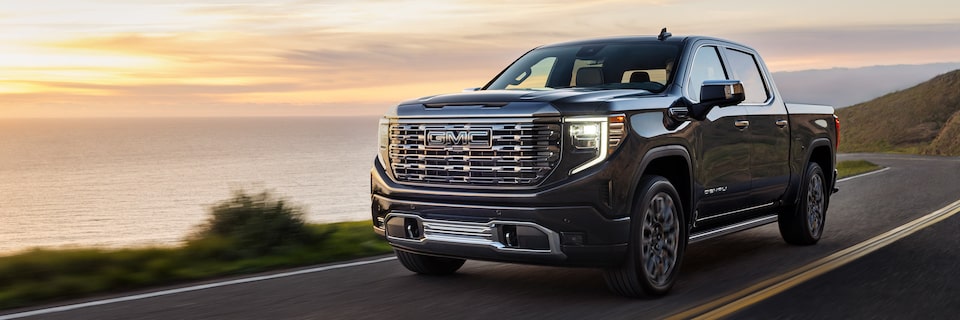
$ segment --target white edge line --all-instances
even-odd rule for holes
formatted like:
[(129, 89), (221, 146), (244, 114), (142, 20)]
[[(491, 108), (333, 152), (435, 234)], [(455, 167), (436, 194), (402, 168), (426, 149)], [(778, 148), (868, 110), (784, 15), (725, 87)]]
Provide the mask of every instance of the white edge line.
[(847, 181), (853, 179), (871, 175), (879, 173), (886, 171), (890, 169), (890, 167), (885, 167), (885, 168), (856, 175), (844, 178), (837, 180), (838, 183), (841, 182)]
[(61, 306), (12, 314), (0, 315), (0, 320), (6, 320), (72, 310), (89, 307), (150, 298), (226, 286), (280, 278), (298, 275), (332, 270), (359, 266), (384, 262), (397, 259), (395, 257), (378, 258), (380, 259), (360, 261), (342, 264), (331, 265), (308, 269), (294, 271), (268, 275), (244, 278), (166, 290), (134, 295)]

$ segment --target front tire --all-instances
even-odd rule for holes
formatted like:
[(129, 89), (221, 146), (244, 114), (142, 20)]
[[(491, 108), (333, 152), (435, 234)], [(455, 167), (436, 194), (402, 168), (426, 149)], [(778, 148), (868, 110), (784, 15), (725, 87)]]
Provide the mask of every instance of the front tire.
[(424, 255), (398, 250), (394, 250), (398, 259), (404, 267), (413, 272), (426, 275), (447, 275), (455, 273), (465, 263), (465, 259), (460, 259), (440, 257)]
[(606, 270), (604, 276), (609, 289), (623, 296), (632, 298), (662, 296), (669, 292), (676, 281), (687, 241), (687, 232), (683, 218), (680, 197), (671, 183), (661, 176), (644, 176), (640, 184), (640, 192), (631, 216), (633, 220), (627, 258), (620, 267)]
[(794, 205), (786, 207), (780, 214), (778, 218), (779, 227), (782, 237), (787, 243), (797, 245), (812, 245), (818, 242), (823, 231), (827, 206), (827, 187), (823, 171), (817, 163), (811, 162), (807, 167), (801, 183), (800, 197)]

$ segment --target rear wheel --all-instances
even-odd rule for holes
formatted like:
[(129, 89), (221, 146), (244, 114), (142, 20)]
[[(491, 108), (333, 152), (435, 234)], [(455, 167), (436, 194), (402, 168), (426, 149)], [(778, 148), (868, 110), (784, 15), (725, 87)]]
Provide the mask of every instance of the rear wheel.
[(779, 215), (779, 226), (782, 238), (788, 243), (798, 245), (811, 245), (817, 243), (821, 236), (824, 226), (827, 205), (826, 180), (820, 166), (812, 161), (807, 167), (801, 183), (800, 198), (794, 205), (786, 207)]
[(687, 241), (687, 235), (682, 218), (682, 208), (678, 193), (668, 180), (659, 176), (645, 176), (640, 183), (640, 193), (632, 213), (631, 237), (626, 260), (620, 267), (606, 270), (604, 275), (608, 287), (618, 294), (629, 297), (661, 296), (667, 293), (675, 283)]
[(446, 275), (455, 273), (465, 262), (465, 259), (460, 259), (440, 257), (424, 255), (398, 250), (394, 250), (398, 259), (404, 267), (413, 272), (428, 275)]

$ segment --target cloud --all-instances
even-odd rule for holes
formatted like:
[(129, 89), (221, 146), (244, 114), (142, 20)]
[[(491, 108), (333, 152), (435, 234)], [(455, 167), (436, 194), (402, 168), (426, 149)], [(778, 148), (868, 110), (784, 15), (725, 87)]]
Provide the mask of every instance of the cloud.
[[(397, 81), (428, 81), (441, 77), (474, 78), (480, 74), (484, 81), (523, 51), (471, 39), (437, 38), (422, 35), (382, 33), (356, 35), (340, 33), (311, 32), (306, 34), (260, 36), (221, 35), (210, 41), (190, 35), (150, 36), (127, 34), (93, 38), (77, 39), (54, 44), (58, 48), (84, 51), (95, 50), (110, 54), (147, 56), (166, 61), (164, 67), (172, 77), (257, 77), (265, 80), (278, 79), (301, 82), (314, 89), (333, 89), (366, 85), (374, 86), (391, 84)], [(165, 73), (128, 70), (140, 74), (164, 75)]]
[[(774, 71), (863, 65), (955, 61), (960, 54), (960, 24), (955, 10), (944, 9), (924, 16), (921, 3), (902, 10), (897, 18), (852, 14), (856, 8), (838, 3), (828, 13), (813, 5), (830, 4), (824, 0), (813, 0), (800, 4), (693, 1), (454, 0), (448, 1), (299, 1), (207, 0), (184, 3), (156, 0), (136, 1), (104, 0), (89, 2), (64, 2), (62, 7), (20, 2), (15, 10), (4, 7), (0, 14), (11, 18), (0, 23), (9, 30), (0, 36), (0, 56), (17, 51), (20, 58), (45, 55), (51, 62), (51, 67), (0, 62), (7, 80), (0, 82), (0, 105), (10, 102), (41, 105), (47, 98), (52, 101), (117, 105), (148, 99), (156, 103), (223, 105), (248, 102), (307, 105), (391, 104), (404, 99), (482, 85), (520, 55), (538, 45), (584, 38), (630, 34), (654, 34), (666, 25), (675, 35), (700, 34), (729, 38), (757, 48)], [(43, 91), (24, 100), (25, 88)], [(887, 4), (874, 7), (883, 12), (896, 9)]]
[(183, 97), (199, 95), (211, 95), (244, 93), (298, 91), (303, 89), (302, 85), (295, 83), (266, 83), (235, 85), (176, 84), (152, 84), (118, 85), (84, 83), (72, 82), (34, 81), (25, 81), (20, 83), (51, 88), (55, 90), (73, 91), (73, 89), (89, 90), (99, 92), (109, 92), (110, 94), (151, 98), (177, 95)]

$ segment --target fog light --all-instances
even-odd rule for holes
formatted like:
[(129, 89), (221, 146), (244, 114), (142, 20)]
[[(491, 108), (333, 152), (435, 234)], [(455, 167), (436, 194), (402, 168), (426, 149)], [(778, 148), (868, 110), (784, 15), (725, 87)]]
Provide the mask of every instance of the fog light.
[(391, 217), (383, 224), (387, 235), (391, 237), (415, 240), (419, 240), (423, 238), (422, 227), (418, 219), (409, 217)]
[(505, 247), (517, 249), (544, 250), (550, 250), (549, 238), (545, 233), (538, 229), (533, 227), (521, 225), (503, 225), (499, 227), (500, 241)]
[(408, 239), (417, 239), (421, 238), (421, 231), (420, 226), (417, 219), (411, 218), (404, 218), (404, 228), (405, 234)]
[(501, 227), (501, 231), (502, 237), (501, 242), (507, 247), (512, 247), (514, 248), (519, 246), (519, 242), (517, 236), (517, 230), (516, 226), (510, 225), (505, 225)]
[(561, 236), (561, 240), (562, 244), (566, 245), (579, 246), (583, 245), (585, 242), (585, 233), (569, 232), (564, 232)]

